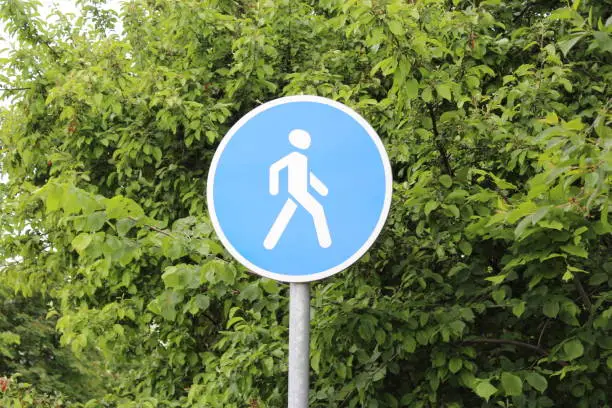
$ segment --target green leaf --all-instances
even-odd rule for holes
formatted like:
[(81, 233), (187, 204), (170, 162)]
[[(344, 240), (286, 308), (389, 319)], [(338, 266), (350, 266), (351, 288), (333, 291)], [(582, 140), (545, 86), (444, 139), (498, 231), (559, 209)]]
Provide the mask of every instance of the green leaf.
[(612, 37), (609, 32), (603, 31), (595, 31), (593, 34), (594, 40), (594, 44), (600, 51), (608, 53), (612, 53)]
[(273, 374), (274, 364), (274, 360), (273, 358), (268, 356), (263, 359), (262, 362), (263, 371), (264, 375), (268, 376), (272, 376)]
[(525, 301), (521, 301), (519, 302), (513, 306), (512, 311), (512, 312), (515, 316), (519, 317), (524, 313), (525, 309), (526, 302)]
[(372, 69), (370, 74), (373, 76), (378, 70), (381, 70), (383, 75), (387, 76), (395, 72), (397, 68), (398, 64), (398, 60), (393, 56), (391, 56), (381, 61)]
[(235, 271), (230, 264), (225, 263), (222, 267), (217, 270), (218, 274), (217, 276), (219, 280), (224, 282), (228, 284), (233, 284), (235, 280)]
[(46, 213), (50, 213), (59, 210), (61, 207), (61, 203), (64, 193), (64, 189), (56, 184), (49, 184), (47, 187), (47, 193), (45, 201), (46, 209)]
[(514, 71), (515, 75), (519, 77), (527, 75), (533, 75), (533, 69), (536, 67), (532, 64), (523, 64), (520, 66)]
[(411, 78), (406, 81), (404, 85), (405, 89), (406, 97), (409, 100), (414, 99), (418, 97), (419, 84), (417, 80), (413, 78)]
[(436, 87), (437, 92), (441, 97), (450, 101), (451, 101), (452, 97), (450, 87), (446, 84), (438, 84)]
[(533, 224), (532, 217), (533, 216), (527, 216), (521, 220), (517, 226), (514, 231), (514, 236), (518, 239), (520, 239), (524, 234), (526, 229)]
[(373, 382), (377, 382), (385, 378), (386, 374), (386, 368), (382, 368), (384, 369), (379, 369), (375, 371), (373, 377), (372, 375), (372, 380)]
[(542, 393), (547, 389), (548, 384), (546, 378), (539, 374), (534, 372), (528, 372), (525, 378), (528, 384), (533, 388), (538, 391)]
[(580, 40), (584, 38), (587, 34), (588, 33), (581, 33), (575, 34), (568, 39), (558, 42), (558, 46), (562, 53), (564, 57), (568, 57), (567, 56), (569, 52)]
[(582, 356), (584, 352), (584, 348), (581, 342), (577, 339), (573, 339), (563, 345), (563, 350), (568, 361), (571, 361), (578, 358)]
[(162, 151), (159, 147), (155, 146), (152, 150), (152, 153), (157, 162), (160, 162), (162, 159)]
[(92, 235), (86, 233), (82, 233), (78, 235), (72, 240), (72, 246), (75, 250), (81, 254), (90, 244), (92, 241)]
[(226, 328), (229, 329), (238, 323), (244, 322), (245, 320), (243, 317), (239, 316), (233, 316), (227, 323)]
[(560, 248), (565, 252), (570, 254), (571, 255), (577, 256), (583, 258), (588, 258), (588, 253), (584, 248), (574, 245), (565, 245)]
[(194, 302), (201, 311), (206, 310), (209, 308), (210, 304), (210, 298), (207, 296), (202, 294), (198, 294), (195, 298)]
[(498, 275), (485, 278), (485, 280), (489, 281), (496, 285), (498, 285), (502, 283), (507, 277), (507, 274), (500, 274), (502, 275)]
[(245, 300), (254, 301), (262, 296), (262, 292), (258, 281), (257, 281), (248, 285), (242, 289), (239, 296), (239, 300)]
[(453, 204), (449, 205), (443, 204), (443, 208), (447, 210), (451, 213), (454, 218), (459, 218), (460, 214), (460, 212), (459, 208), (455, 205)]
[[(528, 215), (532, 214), (536, 212), (538, 208), (536, 204), (530, 201), (524, 201), (508, 215), (508, 223), (514, 223), (520, 219)], [(530, 220), (531, 222), (531, 217)]]
[(546, 206), (538, 209), (531, 217), (531, 221), (533, 225), (534, 225), (547, 215), (550, 210), (550, 206)]
[(560, 222), (555, 220), (551, 221), (543, 220), (538, 222), (538, 225), (544, 228), (551, 229), (559, 230), (560, 231), (564, 229), (564, 225)]
[(164, 236), (161, 240), (161, 247), (163, 255), (168, 258), (174, 260), (181, 258), (185, 255), (185, 249), (182, 242), (178, 237), (174, 236)]
[(200, 274), (199, 267), (193, 265), (179, 264), (179, 265), (167, 267), (165, 271), (162, 275), (162, 279), (167, 288), (188, 289), (197, 289), (200, 285)]
[(492, 292), (492, 297), (493, 299), (496, 303), (501, 305), (504, 301), (506, 297), (506, 292), (505, 288), (502, 287), (497, 289)]
[(424, 88), (421, 95), (422, 100), (427, 103), (431, 102), (433, 98), (432, 95), (432, 91), (431, 87), (428, 86)]
[(210, 283), (224, 282), (228, 284), (233, 284), (235, 280), (236, 274), (235, 268), (226, 262), (219, 259), (214, 259), (207, 262), (202, 266), (201, 275), (201, 281), (204, 282), (208, 281)]
[(181, 281), (181, 274), (178, 268), (174, 267), (168, 267), (162, 275), (162, 279), (166, 287), (171, 288), (184, 287)]
[(173, 290), (165, 290), (156, 300), (158, 304), (161, 316), (165, 319), (169, 321), (174, 321), (177, 315), (176, 306), (182, 300), (182, 296), (177, 292)]
[(452, 186), (452, 180), (450, 176), (445, 174), (439, 177), (439, 181), (444, 187), (449, 188)]
[(497, 388), (492, 385), (491, 384), (488, 380), (486, 380), (478, 383), (475, 390), (476, 394), (487, 401), (489, 401), (490, 397), (498, 391)]
[(96, 211), (86, 216), (86, 221), (85, 230), (91, 232), (95, 232), (101, 229), (104, 225), (107, 219), (105, 211)]
[(320, 360), (321, 354), (320, 350), (319, 350), (314, 349), (311, 353), (310, 362), (311, 362), (311, 366), (313, 370), (315, 373), (319, 373), (320, 369)]
[(459, 242), (458, 246), (461, 251), (464, 255), (469, 256), (472, 254), (472, 245), (467, 241), (463, 240)]
[(550, 318), (554, 318), (558, 315), (560, 307), (558, 301), (553, 300), (549, 300), (544, 303), (543, 310), (543, 312), (546, 316)]
[(559, 119), (556, 113), (554, 112), (550, 112), (546, 115), (545, 119), (541, 119), (540, 121), (547, 124), (551, 125), (555, 125), (559, 123)]
[(414, 337), (410, 335), (406, 335), (404, 338), (402, 343), (404, 351), (408, 353), (413, 353), (416, 349), (417, 343)]
[(611, 356), (607, 358), (607, 364), (608, 368), (612, 370), (612, 356)]
[(376, 73), (380, 70), (385, 71), (387, 67), (391, 66), (395, 62), (395, 58), (391, 57), (386, 58), (380, 61), (372, 68), (370, 72), (370, 76), (375, 76)]
[(438, 208), (439, 204), (437, 201), (431, 200), (427, 202), (424, 207), (424, 212), (427, 216), (433, 211), (437, 208)]
[(583, 227), (577, 228), (573, 233), (574, 236), (578, 236), (583, 234), (584, 232), (588, 231), (589, 228), (584, 226)]
[(440, 351), (433, 353), (432, 360), (434, 367), (441, 367), (445, 365), (446, 363), (446, 354)]
[(449, 368), (450, 372), (454, 374), (461, 370), (463, 363), (462, 359), (455, 357), (453, 357), (449, 362)]
[(401, 22), (397, 20), (390, 20), (388, 24), (389, 30), (395, 35), (399, 37), (404, 36), (405, 34), (403, 27)]
[(136, 223), (136, 221), (126, 218), (121, 219), (117, 220), (116, 225), (117, 232), (119, 236), (125, 236), (131, 229)]
[(375, 339), (377, 343), (379, 346), (383, 346), (385, 342), (387, 335), (386, 337), (386, 333), (384, 330), (378, 329), (375, 333)]
[(105, 201), (107, 217), (116, 219), (132, 217), (137, 218), (144, 215), (144, 210), (133, 200), (119, 195)]
[(450, 323), (449, 326), (452, 330), (454, 334), (458, 336), (462, 335), (466, 326), (466, 324), (461, 320), (455, 320)]
[(554, 20), (566, 20), (573, 19), (580, 16), (576, 11), (568, 7), (564, 7), (566, 8), (560, 8), (556, 10), (553, 11), (548, 18)]
[(501, 376), (501, 383), (506, 394), (510, 396), (519, 396), (522, 394), (522, 390), (523, 386), (521, 378), (513, 374), (507, 372), (503, 372)]
[(266, 293), (271, 294), (278, 294), (281, 290), (280, 286), (276, 280), (266, 278), (262, 278), (261, 282), (260, 280), (260, 285)]

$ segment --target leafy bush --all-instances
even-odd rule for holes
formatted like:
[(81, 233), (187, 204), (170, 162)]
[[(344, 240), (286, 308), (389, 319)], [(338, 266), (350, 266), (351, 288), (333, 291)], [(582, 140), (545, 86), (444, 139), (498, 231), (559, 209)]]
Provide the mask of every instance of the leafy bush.
[(395, 181), (392, 210), (386, 227), (373, 249), (348, 271), (313, 285), (311, 407), (589, 407), (610, 405), (612, 358), (612, 242), (610, 222), (612, 64), (610, 1), (389, 0), (363, 1), (129, 1), (121, 8), (124, 36), (106, 35), (114, 13), (103, 13), (98, 1), (85, 2), (85, 17), (73, 24), (64, 19), (48, 25), (33, 17), (27, 1), (13, 0), (0, 5), (0, 14), (22, 45), (8, 58), (5, 82), (16, 102), (1, 115), (2, 171), (10, 176), (3, 202), (2, 279), (23, 294), (47, 293), (59, 302), (61, 340), (77, 354), (93, 348), (100, 352), (120, 383), (104, 403), (111, 406), (278, 407), (286, 405), (287, 286), (253, 276), (229, 258), (212, 233), (204, 201), (206, 173), (218, 142), (233, 123), (257, 105), (278, 96), (305, 93), (330, 97), (357, 109), (381, 135), (391, 158)]
[(100, 372), (100, 363), (95, 360), (95, 355), (87, 354), (86, 364), (76, 358), (71, 351), (60, 345), (60, 334), (54, 329), (57, 321), (56, 312), (49, 312), (49, 306), (39, 295), (27, 298), (13, 294), (9, 295), (1, 283), (0, 285), (0, 375), (18, 376), (19, 382), (33, 384), (38, 392), (50, 395), (61, 394), (71, 401), (85, 401), (104, 391), (104, 382), (107, 376)]
[(4, 377), (0, 377), (0, 403), (3, 408), (61, 408), (74, 407), (74, 405), (66, 401), (66, 398), (59, 393), (54, 393), (48, 394), (37, 391), (32, 385), (27, 383), (18, 381), (18, 375), (10, 378)]

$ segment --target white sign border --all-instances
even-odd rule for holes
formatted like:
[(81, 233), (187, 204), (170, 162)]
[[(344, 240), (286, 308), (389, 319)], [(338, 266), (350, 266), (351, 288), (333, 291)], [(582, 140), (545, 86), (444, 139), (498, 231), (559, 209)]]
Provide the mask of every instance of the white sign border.
[[(381, 139), (369, 123), (360, 115), (346, 105), (324, 97), (309, 95), (297, 95), (278, 98), (265, 103), (250, 111), (231, 127), (220, 143), (213, 157), (207, 179), (207, 201), (210, 218), (214, 229), (225, 248), (243, 265), (256, 274), (279, 281), (291, 283), (309, 282), (319, 280), (333, 275), (346, 269), (364, 255), (378, 237), (387, 219), (391, 203), (392, 193), (392, 174), (389, 159)], [(375, 227), (366, 242), (350, 257), (340, 264), (320, 272), (304, 275), (289, 275), (272, 272), (257, 266), (241, 255), (230, 242), (225, 235), (216, 215), (213, 194), (214, 181), (218, 163), (225, 148), (235, 133), (248, 121), (257, 115), (273, 107), (293, 102), (311, 102), (324, 104), (340, 110), (350, 116), (362, 126), (376, 145), (383, 164), (385, 177), (385, 194), (382, 211)]]

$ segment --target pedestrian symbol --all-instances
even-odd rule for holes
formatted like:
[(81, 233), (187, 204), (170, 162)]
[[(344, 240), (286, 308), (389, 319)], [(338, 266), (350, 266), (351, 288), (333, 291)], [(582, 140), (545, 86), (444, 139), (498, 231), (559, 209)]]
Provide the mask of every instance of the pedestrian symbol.
[(391, 201), (391, 174), (389, 162), (382, 143), (374, 130), (358, 113), (337, 102), (316, 96), (293, 96), (273, 100), (258, 107), (241, 118), (230, 130), (220, 144), (213, 158), (208, 176), (207, 197), (211, 221), (221, 241), (231, 254), (251, 271), (267, 277), (289, 282), (305, 282), (324, 278), (345, 269), (361, 257), (373, 243), (384, 225)]
[[(292, 198), (288, 198), (277, 218), (264, 241), (264, 248), (273, 249), (297, 209), (296, 201), (312, 216), (316, 230), (319, 244), (322, 248), (328, 248), (332, 242), (323, 207), (308, 191), (309, 185), (322, 196), (328, 195), (328, 189), (322, 181), (317, 178), (313, 172), (308, 170), (308, 159), (305, 155), (298, 152), (293, 152), (273, 164), (270, 168), (270, 194), (275, 195), (279, 194), (279, 173), (282, 169), (287, 168), (288, 178), (288, 191)], [(289, 134), (289, 141), (293, 146), (304, 150), (310, 148), (311, 138), (307, 131), (300, 129), (294, 129)]]

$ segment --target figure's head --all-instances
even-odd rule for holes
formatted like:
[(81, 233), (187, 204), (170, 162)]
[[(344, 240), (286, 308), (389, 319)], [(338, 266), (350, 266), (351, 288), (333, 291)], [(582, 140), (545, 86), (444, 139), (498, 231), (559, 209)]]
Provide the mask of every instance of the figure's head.
[(304, 130), (300, 129), (293, 129), (289, 134), (289, 140), (292, 145), (300, 149), (309, 149), (311, 142), (311, 138), (308, 132)]

